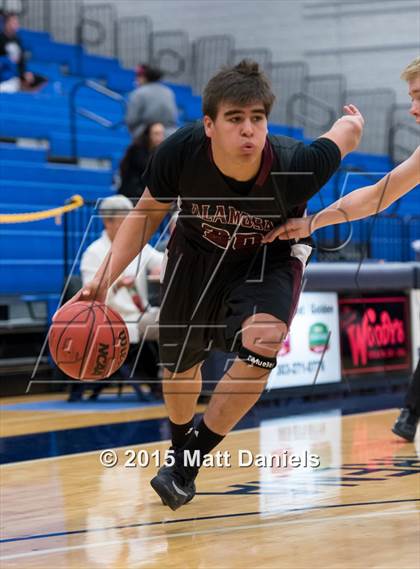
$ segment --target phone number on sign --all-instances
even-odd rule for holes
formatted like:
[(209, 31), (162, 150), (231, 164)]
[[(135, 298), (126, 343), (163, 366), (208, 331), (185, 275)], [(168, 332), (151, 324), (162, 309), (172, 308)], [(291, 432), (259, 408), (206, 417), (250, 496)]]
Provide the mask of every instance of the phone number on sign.
[(174, 450), (167, 449), (163, 452), (157, 450), (150, 452), (144, 449), (137, 450), (129, 449), (126, 450), (122, 453), (124, 458), (121, 460), (116, 450), (108, 449), (101, 452), (99, 458), (101, 465), (107, 468), (112, 468), (120, 464), (125, 468), (147, 467), (151, 465), (158, 468), (164, 465), (167, 466), (173, 466), (175, 463), (175, 459)]
[(310, 361), (308, 362), (295, 362), (292, 364), (278, 364), (276, 368), (276, 373), (279, 375), (295, 375), (305, 373), (314, 373), (318, 368), (320, 366), (320, 371), (324, 371), (325, 367), (324, 363), (322, 361), (321, 366), (319, 361)]

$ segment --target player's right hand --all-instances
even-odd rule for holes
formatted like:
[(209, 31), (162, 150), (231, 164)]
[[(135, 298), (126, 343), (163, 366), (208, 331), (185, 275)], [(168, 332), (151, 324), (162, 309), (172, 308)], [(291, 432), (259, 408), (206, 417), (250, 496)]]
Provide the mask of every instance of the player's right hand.
[(94, 301), (104, 303), (107, 295), (107, 290), (103, 288), (99, 282), (94, 280), (85, 284), (80, 292), (80, 298), (77, 300), (88, 301)]
[(348, 104), (343, 107), (344, 113), (343, 117), (341, 118), (349, 119), (351, 120), (356, 124), (363, 130), (365, 121), (363, 116), (359, 109), (354, 105), (352, 104)]
[(80, 301), (95, 301), (101, 303), (105, 303), (106, 298), (107, 294), (107, 290), (104, 290), (100, 283), (94, 280), (86, 284), (71, 298), (62, 306), (67, 306), (73, 303)]

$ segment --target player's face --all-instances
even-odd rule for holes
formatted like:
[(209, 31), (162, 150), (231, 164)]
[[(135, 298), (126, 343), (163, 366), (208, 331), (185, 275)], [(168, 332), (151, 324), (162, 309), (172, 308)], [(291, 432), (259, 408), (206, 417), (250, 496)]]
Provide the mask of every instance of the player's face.
[(408, 82), (409, 90), (409, 95), (412, 101), (412, 106), (411, 104), (410, 112), (415, 118), (417, 123), (420, 124), (420, 75)]
[(204, 119), (204, 123), (207, 136), (211, 138), (213, 148), (216, 148), (220, 153), (223, 152), (226, 157), (231, 158), (237, 161), (251, 162), (260, 157), (266, 141), (267, 131), (267, 119), (263, 105), (260, 103), (256, 103), (245, 106), (240, 106), (236, 104), (227, 102), (220, 105), (215, 121), (212, 121), (207, 115)]
[(8, 35), (13, 35), (17, 33), (19, 29), (19, 21), (17, 17), (18, 16), (11, 16), (7, 21), (4, 27), (5, 30)]

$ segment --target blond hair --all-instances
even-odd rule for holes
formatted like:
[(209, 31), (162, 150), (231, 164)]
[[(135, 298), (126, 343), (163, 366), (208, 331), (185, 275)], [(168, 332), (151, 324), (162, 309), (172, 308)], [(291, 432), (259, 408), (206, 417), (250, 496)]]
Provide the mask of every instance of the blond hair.
[(420, 57), (417, 57), (404, 69), (401, 75), (401, 79), (405, 80), (406, 81), (410, 81), (416, 78), (416, 77), (420, 77)]

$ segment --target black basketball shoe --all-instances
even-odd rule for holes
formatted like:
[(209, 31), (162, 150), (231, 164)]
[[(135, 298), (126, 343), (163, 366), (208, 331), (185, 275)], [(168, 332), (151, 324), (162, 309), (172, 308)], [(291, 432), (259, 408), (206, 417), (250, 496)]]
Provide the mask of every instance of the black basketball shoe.
[(175, 456), (175, 464), (172, 466), (162, 466), (155, 477), (150, 482), (151, 486), (160, 497), (163, 504), (168, 506), (174, 511), (192, 500), (196, 492), (195, 479), (198, 473), (198, 467), (185, 467), (183, 463), (183, 453), (177, 453)]
[(410, 442), (414, 440), (416, 433), (419, 417), (408, 408), (403, 408), (392, 429), (393, 433), (405, 439)]

